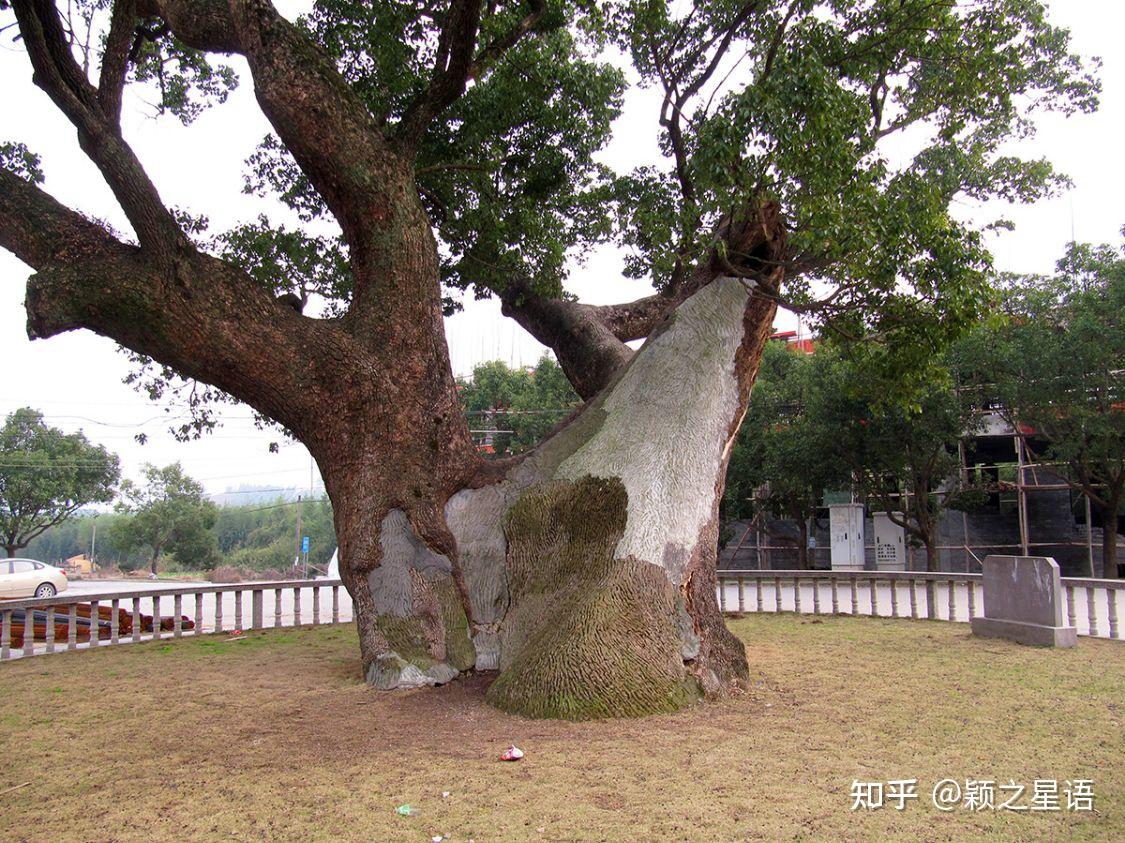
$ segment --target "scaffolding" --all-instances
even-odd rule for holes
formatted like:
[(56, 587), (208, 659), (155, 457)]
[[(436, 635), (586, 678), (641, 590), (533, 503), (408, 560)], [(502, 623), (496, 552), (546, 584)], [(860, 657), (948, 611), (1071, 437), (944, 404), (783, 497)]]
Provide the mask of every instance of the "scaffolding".
[[(1093, 515), (1089, 497), (1073, 484), (1065, 482), (1051, 482), (1040, 474), (1066, 466), (1060, 462), (1034, 462), (1029, 459), (1024, 435), (1016, 433), (1011, 435), (1016, 462), (975, 463), (969, 466), (964, 438), (957, 443), (962, 484), (966, 487), (976, 486), (998, 494), (1014, 493), (1019, 539), (1017, 544), (1001, 543), (969, 544), (969, 512), (961, 510), (962, 542), (958, 544), (938, 543), (935, 547), (940, 551), (961, 551), (979, 567), (983, 560), (976, 550), (986, 548), (990, 551), (1009, 550), (1027, 556), (1036, 548), (1081, 547), (1085, 549), (1089, 576), (1095, 576), (1095, 557), (1093, 535)], [(1032, 537), (1032, 525), (1028, 508), (1029, 494), (1049, 491), (1079, 492), (1084, 502), (1084, 541), (1058, 539), (1051, 541), (1035, 541)], [(777, 537), (776, 531), (770, 531), (765, 523), (767, 513), (759, 507), (757, 513), (741, 531), (734, 545), (728, 543), (724, 550), (733, 560), (752, 548), (756, 569), (769, 570), (773, 552), (796, 553), (797, 541), (791, 541), (778, 544), (762, 540)], [(831, 552), (829, 547), (809, 546), (808, 561), (822, 561)], [(972, 483), (971, 472), (984, 473), (990, 471), (995, 472), (996, 480), (990, 484)], [(908, 511), (909, 492), (893, 492), (888, 497), (901, 499), (903, 511)], [(907, 543), (908, 568), (914, 570), (914, 547)], [(768, 494), (768, 484), (755, 492), (754, 497), (760, 500)], [(1015, 479), (1007, 480), (1000, 478), (1004, 472), (1010, 472)], [(1103, 525), (1103, 529), (1116, 529), (1115, 525)], [(873, 544), (865, 544), (865, 549), (875, 548)], [(938, 489), (930, 494), (946, 494)], [(809, 529), (808, 536), (814, 536), (815, 530)]]

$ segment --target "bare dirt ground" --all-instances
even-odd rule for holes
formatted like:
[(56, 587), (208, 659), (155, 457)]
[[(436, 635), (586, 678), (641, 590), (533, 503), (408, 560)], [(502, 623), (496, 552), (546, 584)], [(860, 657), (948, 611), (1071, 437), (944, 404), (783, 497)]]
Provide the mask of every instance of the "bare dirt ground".
[[(355, 632), (347, 627), (266, 631), (237, 642), (208, 637), (27, 659), (0, 667), (0, 840), (427, 840), (442, 834), (455, 841), (533, 840), (970, 839), (1019, 840), (1125, 839), (1125, 759), (1122, 720), (1125, 697), (1125, 647), (1119, 642), (1082, 640), (1075, 651), (1049, 651), (972, 638), (963, 625), (856, 618), (813, 619), (784, 615), (743, 618), (730, 624), (747, 643), (754, 681), (746, 693), (674, 715), (627, 721), (582, 723), (534, 721), (499, 713), (481, 699), (489, 677), (478, 676), (438, 689), (381, 695), (360, 684)], [(1047, 812), (935, 810), (929, 796), (934, 784), (947, 777), (1013, 781), (1031, 786), (1036, 779), (1093, 779), (1094, 812)], [(850, 811), (852, 780), (873, 781), (917, 778), (920, 797), (901, 810)], [(496, 760), (510, 742), (527, 751), (517, 764)], [(419, 810), (415, 817), (395, 814), (404, 803)]]

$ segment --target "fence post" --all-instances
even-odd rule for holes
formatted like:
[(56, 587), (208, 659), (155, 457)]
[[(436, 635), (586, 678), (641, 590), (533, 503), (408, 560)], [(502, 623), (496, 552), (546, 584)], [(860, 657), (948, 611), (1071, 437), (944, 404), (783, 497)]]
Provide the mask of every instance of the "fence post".
[(251, 620), (252, 628), (260, 630), (263, 626), (263, 589), (254, 589), (252, 592), (252, 616)]
[(46, 627), (46, 653), (55, 653), (55, 605), (47, 606), (47, 612), (46, 616), (47, 620)]
[(332, 623), (339, 623), (339, 586), (334, 585), (332, 588)]
[(320, 621), (320, 586), (313, 586), (312, 590), (313, 600), (313, 625), (319, 625)]
[(278, 588), (274, 588), (275, 601), (274, 624), (275, 628), (282, 626), (282, 589)]
[(1089, 630), (1088, 634), (1092, 637), (1097, 635), (1098, 628), (1095, 595), (1095, 588), (1087, 585), (1086, 589), (1087, 611)]
[(96, 600), (91, 600), (90, 605), (90, 637), (89, 646), (92, 648), (100, 645), (100, 633), (99, 602)]
[(937, 618), (934, 583), (933, 579), (926, 579), (926, 586), (927, 618), (933, 620)]
[(243, 592), (236, 588), (233, 593), (234, 599), (234, 621), (235, 629), (240, 631), (243, 629), (242, 616), (242, 600)]
[(197, 635), (203, 634), (203, 596), (202, 592), (196, 592), (195, 597), (195, 602), (194, 621), (195, 625), (194, 634)]
[(182, 636), (182, 595), (176, 594), (174, 597), (174, 602), (173, 609), (174, 613), (173, 624), (173, 635), (176, 639)]
[[(119, 644), (120, 622), (119, 616), (120, 606), (120, 602), (118, 598), (111, 601), (111, 634), (110, 638), (111, 644)], [(47, 620), (51, 620), (50, 614)]]
[(12, 616), (11, 610), (3, 610), (0, 614), (0, 659), (7, 660), (10, 656), (10, 643)]
[(142, 617), (140, 607), (140, 597), (132, 597), (132, 620), (131, 637), (134, 642), (139, 642), (141, 637)]
[(1109, 634), (1111, 639), (1119, 639), (1118, 621), (1116, 599), (1117, 590), (1112, 588), (1106, 588), (1108, 616), (1110, 629)]
[(215, 632), (223, 632), (223, 592), (220, 590), (215, 592)]
[(835, 615), (839, 614), (838, 587), (837, 577), (833, 576), (830, 576), (831, 599), (832, 603), (832, 614)]
[(152, 599), (153, 607), (153, 640), (158, 640), (161, 638), (162, 626), (162, 619), (160, 609), (160, 595), (153, 595)]
[(67, 650), (73, 650), (77, 649), (77, 605), (73, 603), (69, 605), (68, 622), (68, 637)]

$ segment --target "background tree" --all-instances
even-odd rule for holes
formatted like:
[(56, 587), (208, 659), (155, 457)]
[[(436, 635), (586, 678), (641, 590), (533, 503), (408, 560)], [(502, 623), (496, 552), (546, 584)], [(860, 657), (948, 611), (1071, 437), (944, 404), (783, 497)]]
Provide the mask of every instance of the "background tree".
[(44, 423), (42, 414), (32, 408), (22, 408), (9, 415), (0, 431), (0, 542), (9, 557), (48, 529), (65, 521), (83, 506), (112, 501), (120, 474), (118, 458), (101, 446), (91, 445), (82, 433), (67, 434)]
[(912, 386), (913, 401), (895, 400), (892, 388), (871, 388), (880, 382), (855, 363), (825, 355), (826, 370), (816, 405), (822, 424), (836, 428), (835, 461), (848, 467), (859, 496), (876, 501), (894, 524), (904, 528), (908, 537), (925, 548), (927, 571), (940, 571), (939, 533), (941, 517), (947, 510), (979, 505), (982, 495), (961, 471), (958, 443), (979, 428), (979, 418), (955, 390), (948, 370), (935, 372), (929, 381)]
[[(838, 430), (821, 414), (806, 411), (816, 388), (821, 363), (813, 356), (791, 349), (782, 343), (770, 342), (764, 350), (761, 369), (728, 467), (722, 513), (726, 519), (777, 517), (791, 520), (797, 525), (797, 567), (808, 568), (808, 524), (822, 505), (825, 490), (850, 487), (850, 475), (837, 453)], [(791, 542), (789, 535), (779, 534), (774, 537)]]
[(119, 510), (130, 514), (129, 519), (113, 524), (112, 540), (117, 547), (126, 551), (142, 547), (150, 551), (150, 567), (152, 575), (156, 577), (158, 561), (162, 553), (168, 553), (186, 567), (205, 568), (213, 567), (218, 558), (214, 536), (209, 532), (216, 520), (217, 506), (204, 498), (202, 485), (184, 474), (180, 463), (175, 463), (163, 468), (145, 465), (143, 484), (139, 485), (127, 480), (122, 484)]
[(1021, 437), (1031, 462), (1056, 464), (1052, 467), (1071, 488), (1088, 499), (1102, 521), (1103, 577), (1117, 578), (1117, 524), (1125, 503), (1125, 262), (1121, 252), (1111, 247), (1072, 244), (1051, 276), (1009, 277), (1002, 293), (1003, 321), (982, 327), (956, 346), (959, 379), (979, 403), (995, 408)]
[[(584, 717), (649, 713), (722, 691), (749, 675), (744, 649), (724, 627), (714, 597), (718, 510), (726, 462), (779, 301), (829, 320), (843, 336), (879, 336), (895, 363), (921, 364), (973, 319), (983, 302), (990, 260), (978, 228), (949, 213), (952, 201), (1038, 198), (1062, 182), (1047, 163), (1010, 154), (1010, 141), (1028, 136), (1034, 111), (1091, 109), (1098, 86), (1036, 0), (812, 2), (723, 0), (689, 7), (645, 0), (592, 4), (563, 0), (318, 2), (297, 26), (265, 0), (119, 0), (91, 19), (104, 37), (78, 38), (47, 0), (11, 0), (36, 83), (78, 130), (80, 145), (105, 177), (136, 238), (119, 237), (41, 191), (39, 164), (26, 149), (7, 148), (0, 171), (0, 242), (33, 268), (26, 301), (32, 337), (85, 328), (105, 334), (153, 365), (141, 381), (156, 394), (172, 372), (245, 402), (309, 446), (332, 498), (343, 577), (353, 597), (365, 675), (377, 687), (448, 680), (467, 667), (502, 670), (487, 694), (495, 704), (527, 714)], [(226, 93), (234, 75), (207, 55), (243, 55), (272, 134), (253, 157), (250, 188), (280, 197), (303, 219), (335, 220), (340, 238), (321, 241), (259, 221), (207, 240), (196, 217), (170, 211), (120, 129), (124, 88), (149, 85), (149, 100), (185, 122)], [(582, 413), (523, 460), (485, 462), (476, 455), (451, 371), (441, 315), (459, 290), (500, 298), (504, 311), (550, 348), (585, 405)], [(564, 292), (568, 259), (607, 239), (628, 251), (628, 275), (647, 281), (653, 294), (619, 305), (586, 306)], [(629, 78), (654, 90), (662, 105), (653, 128), (666, 160), (620, 173), (599, 163)], [(896, 165), (886, 150), (892, 136), (917, 142), (914, 155)], [(613, 64), (612, 48), (633, 66), (628, 75)], [(304, 298), (327, 300), (305, 315)]]
[[(458, 383), (462, 404), (473, 428), (505, 431), (491, 435), (493, 448), (496, 454), (518, 454), (531, 449), (546, 437), (550, 430), (578, 407), (581, 402), (555, 360), (545, 353), (533, 369), (511, 368), (500, 360), (476, 365), (472, 378)], [(483, 443), (485, 434), (475, 434), (479, 445)]]

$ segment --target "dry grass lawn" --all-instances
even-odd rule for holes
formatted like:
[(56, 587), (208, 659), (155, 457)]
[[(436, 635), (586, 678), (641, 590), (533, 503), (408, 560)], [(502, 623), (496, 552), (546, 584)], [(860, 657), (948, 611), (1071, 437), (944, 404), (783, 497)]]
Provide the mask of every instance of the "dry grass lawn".
[[(246, 641), (207, 639), (128, 646), (24, 660), (0, 666), (0, 840), (426, 840), (445, 833), (453, 841), (842, 839), (1003, 840), (1125, 839), (1125, 757), (1121, 724), (1125, 702), (1125, 644), (1082, 639), (1076, 651), (1048, 651), (971, 638), (965, 625), (858, 618), (812, 619), (787, 615), (750, 617), (730, 622), (748, 646), (754, 681), (750, 692), (675, 715), (623, 722), (570, 723), (534, 721), (501, 714), (483, 703), (483, 676), (438, 689), (386, 695), (360, 684), (356, 639), (350, 627), (255, 633)], [(937, 812), (928, 791), (946, 776), (1031, 783), (1034, 779), (1094, 779), (1095, 813)], [(921, 798), (903, 810), (851, 812), (851, 781), (918, 778)], [(520, 763), (500, 763), (498, 754), (513, 741), (528, 753)], [(394, 808), (408, 802), (419, 815), (399, 817)]]

